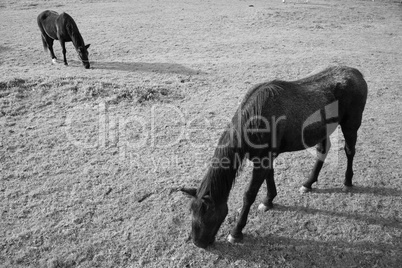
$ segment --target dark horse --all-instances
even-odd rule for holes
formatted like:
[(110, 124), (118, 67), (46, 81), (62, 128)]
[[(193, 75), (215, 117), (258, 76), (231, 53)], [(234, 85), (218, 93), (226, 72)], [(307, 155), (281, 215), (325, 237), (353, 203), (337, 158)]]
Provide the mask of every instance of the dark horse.
[(312, 184), (317, 181), (318, 175), (322, 167), (330, 146), (329, 136), (340, 124), (345, 140), (345, 150), (347, 158), (347, 166), (344, 183), (346, 189), (351, 187), (353, 174), (352, 168), (358, 129), (360, 127), (367, 96), (367, 85), (361, 73), (356, 69), (348, 67), (337, 66), (328, 68), (323, 71), (300, 80), (290, 82), (277, 80), (256, 85), (246, 95), (234, 116), (231, 123), (221, 136), (210, 166), (198, 189), (192, 188), (182, 188), (181, 190), (193, 198), (191, 205), (192, 217), (192, 230), (191, 237), (196, 246), (204, 248), (213, 243), (217, 233), (228, 212), (228, 197), (236, 176), (245, 158), (253, 162), (252, 178), (243, 198), (243, 206), (237, 223), (232, 230), (228, 238), (229, 242), (240, 242), (243, 238), (242, 229), (245, 227), (249, 211), (264, 180), (267, 185), (267, 194), (259, 208), (265, 210), (273, 208), (273, 200), (277, 194), (274, 178), (273, 160), (281, 153), (301, 150), (317, 145), (317, 156), (315, 165), (308, 179), (304, 183), (300, 191), (305, 192), (312, 190)]
[(90, 64), (88, 58), (88, 53), (87, 49), (89, 48), (90, 44), (86, 45), (85, 44), (76, 24), (72, 17), (66, 13), (61, 13), (60, 15), (54, 11), (46, 10), (39, 14), (37, 21), (39, 28), (40, 28), (43, 44), (45, 51), (49, 48), (53, 63), (57, 60), (53, 50), (53, 40), (59, 40), (61, 45), (65, 65), (68, 65), (66, 58), (66, 53), (65, 42), (72, 42), (83, 64), (86, 69), (90, 68)]

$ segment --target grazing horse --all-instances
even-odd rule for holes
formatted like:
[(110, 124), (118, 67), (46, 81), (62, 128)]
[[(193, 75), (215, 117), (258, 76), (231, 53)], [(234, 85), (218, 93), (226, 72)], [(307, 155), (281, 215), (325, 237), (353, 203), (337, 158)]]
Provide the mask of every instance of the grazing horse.
[(87, 49), (89, 48), (90, 44), (86, 45), (85, 44), (76, 24), (72, 17), (66, 13), (61, 13), (60, 15), (54, 11), (46, 10), (39, 14), (37, 18), (37, 22), (41, 32), (42, 40), (45, 51), (48, 49), (50, 50), (50, 54), (52, 58), (53, 63), (57, 62), (56, 61), (56, 57), (53, 50), (53, 40), (59, 40), (61, 45), (65, 65), (68, 65), (66, 58), (66, 53), (65, 42), (72, 42), (83, 64), (86, 69), (90, 68), (90, 64), (88, 58), (88, 53)]
[(228, 238), (229, 242), (241, 242), (243, 238), (242, 229), (245, 227), (249, 211), (264, 180), (267, 186), (267, 194), (259, 208), (265, 211), (273, 207), (273, 200), (277, 194), (274, 178), (273, 160), (281, 153), (301, 150), (317, 145), (317, 157), (313, 170), (301, 188), (302, 192), (311, 191), (313, 183), (317, 181), (318, 176), (330, 147), (329, 135), (340, 125), (345, 139), (345, 150), (347, 158), (347, 166), (344, 183), (346, 189), (352, 186), (353, 169), (352, 168), (358, 129), (360, 127), (367, 96), (367, 85), (362, 75), (357, 69), (341, 66), (334, 66), (297, 81), (286, 81), (276, 80), (259, 84), (252, 88), (245, 96), (229, 125), (220, 137), (210, 166), (198, 189), (192, 188), (182, 188), (181, 190), (192, 198), (191, 208), (192, 214), (192, 228), (191, 237), (196, 246), (204, 248), (213, 243), (217, 233), (228, 212), (228, 197), (236, 176), (245, 158), (253, 162), (252, 178), (244, 194), (243, 205), (239, 218)]

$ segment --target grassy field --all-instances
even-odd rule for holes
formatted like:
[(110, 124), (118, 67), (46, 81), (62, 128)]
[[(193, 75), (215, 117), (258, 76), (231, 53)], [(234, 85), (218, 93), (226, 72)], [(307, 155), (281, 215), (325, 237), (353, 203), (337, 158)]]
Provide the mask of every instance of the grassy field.
[[(0, 7), (0, 267), (114, 267), (400, 267), (402, 260), (402, 71), (402, 5), (399, 1), (313, 0), (308, 2), (269, 0), (241, 0), (198, 1), (192, 0), (30, 1), (2, 0)], [(277, 159), (275, 173), (278, 191), (274, 209), (263, 214), (256, 209), (265, 191), (265, 185), (251, 210), (243, 244), (231, 245), (225, 239), (235, 222), (242, 204), (242, 193), (250, 177), (251, 167), (246, 167), (237, 180), (229, 200), (229, 213), (218, 234), (216, 243), (205, 250), (195, 247), (189, 239), (190, 223), (189, 200), (176, 190), (180, 187), (197, 187), (202, 179), (220, 134), (246, 92), (252, 85), (267, 80), (300, 78), (317, 69), (338, 64), (358, 68), (365, 76), (370, 91), (357, 144), (355, 163), (354, 190), (346, 194), (341, 190), (346, 164), (341, 131), (335, 132), (329, 160), (324, 167), (314, 192), (300, 196), (298, 189), (313, 166), (314, 158), (310, 151), (284, 154)], [(46, 9), (69, 13), (75, 20), (86, 43), (90, 43), (91, 70), (84, 69), (71, 43), (66, 44), (69, 66), (63, 66), (60, 44), (54, 45), (59, 64), (51, 64), (49, 53), (44, 53), (36, 20), (37, 14)]]

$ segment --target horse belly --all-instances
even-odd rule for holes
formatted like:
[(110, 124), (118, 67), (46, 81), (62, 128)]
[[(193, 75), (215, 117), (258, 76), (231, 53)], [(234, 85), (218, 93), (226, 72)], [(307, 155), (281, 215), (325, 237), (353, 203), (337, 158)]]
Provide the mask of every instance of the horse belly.
[(298, 131), (294, 130), (291, 132), (289, 132), (283, 136), (280, 142), (280, 152), (288, 152), (304, 150), (314, 146), (325, 139), (330, 136), (331, 133), (336, 129), (337, 125), (336, 123), (329, 125), (318, 123), (311, 125), (307, 126), (304, 128), (300, 127)]
[(329, 138), (329, 136), (333, 133), (336, 128), (338, 124), (336, 123), (325, 124), (321, 123), (322, 124), (317, 124), (317, 126), (309, 126), (302, 130), (303, 131), (302, 142), (304, 149), (315, 146), (318, 143), (325, 139)]
[(290, 119), (287, 123), (286, 128), (277, 136), (282, 137), (281, 142), (281, 151), (285, 152), (288, 151), (294, 151), (303, 150), (314, 146), (320, 142), (327, 138), (334, 132), (338, 125), (338, 119), (337, 112), (332, 112), (327, 109), (327, 113), (323, 112), (323, 109), (321, 109), (312, 114), (308, 117), (303, 120), (298, 119), (294, 120)]

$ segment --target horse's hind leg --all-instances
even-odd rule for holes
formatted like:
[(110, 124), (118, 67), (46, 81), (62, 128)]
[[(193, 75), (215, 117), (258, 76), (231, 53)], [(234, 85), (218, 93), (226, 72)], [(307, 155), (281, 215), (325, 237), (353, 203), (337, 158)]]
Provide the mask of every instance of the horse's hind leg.
[(265, 197), (263, 201), (258, 207), (258, 209), (265, 212), (266, 211), (273, 208), (273, 199), (276, 197), (277, 193), (276, 187), (274, 179), (274, 170), (272, 169), (270, 169), (266, 178), (267, 191), (267, 195)]
[(54, 53), (53, 46), (53, 42), (55, 41), (51, 38), (47, 37), (44, 37), (42, 34), (42, 38), (43, 44), (45, 48), (46, 51), (46, 47), (49, 49), (50, 55), (52, 59), (52, 62), (55, 63), (56, 59), (57, 59)]
[(305, 193), (311, 191), (312, 189), (312, 184), (316, 182), (317, 182), (319, 174), (321, 170), (328, 153), (331, 146), (330, 140), (329, 137), (328, 138), (319, 143), (316, 148), (317, 155), (315, 164), (310, 174), (308, 179), (305, 181), (300, 189), (300, 193)]
[(268, 172), (274, 171), (267, 169), (261, 167), (255, 166), (253, 170), (253, 175), (247, 190), (245, 191), (243, 199), (243, 205), (242, 209), (240, 213), (240, 217), (235, 226), (232, 230), (227, 240), (232, 243), (240, 242), (243, 240), (243, 236), (242, 231), (246, 224), (251, 205), (253, 204), (256, 198), (258, 192)]
[(49, 50), (52, 58), (52, 62), (55, 63), (56, 63), (56, 59), (57, 59), (54, 53), (53, 46), (53, 39), (51, 39), (51, 41), (49, 43)]
[[(350, 190), (353, 185), (352, 183), (353, 171), (353, 161), (355, 153), (355, 147), (357, 139), (357, 133), (362, 121), (362, 114), (363, 108), (359, 111), (359, 107), (355, 107), (354, 113), (349, 114), (346, 118), (348, 118), (340, 123), (345, 140), (345, 144), (344, 149), (346, 154), (347, 160), (347, 166), (345, 174), (344, 186), (344, 190)], [(364, 108), (364, 103), (363, 106)]]
[(349, 190), (353, 185), (352, 182), (352, 178), (354, 174), (353, 171), (353, 161), (355, 153), (355, 147), (357, 139), (357, 130), (353, 129), (349, 129), (346, 127), (342, 126), (342, 131), (344, 135), (345, 140), (345, 144), (344, 148), (347, 158), (347, 167), (345, 175), (344, 186), (345, 184), (345, 190)]

